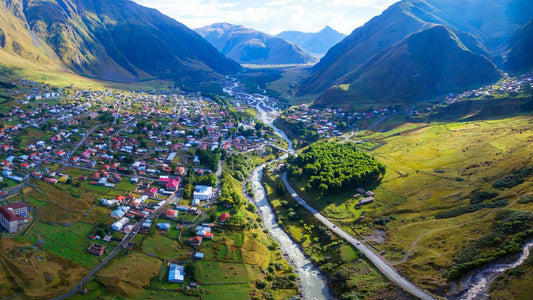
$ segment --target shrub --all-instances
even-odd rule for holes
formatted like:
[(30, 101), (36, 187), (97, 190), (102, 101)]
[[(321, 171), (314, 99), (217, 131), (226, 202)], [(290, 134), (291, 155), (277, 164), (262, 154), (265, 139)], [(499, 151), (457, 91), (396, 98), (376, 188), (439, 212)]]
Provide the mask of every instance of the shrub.
[(258, 289), (263, 289), (267, 286), (267, 282), (260, 280), (256, 282), (256, 285)]

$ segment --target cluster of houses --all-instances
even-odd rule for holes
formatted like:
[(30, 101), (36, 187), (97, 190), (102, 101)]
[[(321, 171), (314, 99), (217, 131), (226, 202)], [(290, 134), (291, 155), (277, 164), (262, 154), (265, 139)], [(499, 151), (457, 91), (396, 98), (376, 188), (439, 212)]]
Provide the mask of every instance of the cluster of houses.
[(371, 191), (364, 191), (366, 190), (360, 187), (356, 189), (356, 194), (353, 195), (353, 198), (358, 200), (355, 207), (358, 209), (363, 205), (366, 205), (374, 202), (374, 199), (375, 193)]
[(313, 109), (304, 104), (300, 105), (301, 106), (292, 107), (284, 112), (283, 118), (290, 122), (302, 123), (308, 128), (314, 130), (322, 137), (328, 138), (340, 135), (350, 128), (356, 126), (358, 121), (365, 120), (374, 120), (382, 118), (396, 112), (395, 110), (390, 110), (387, 108), (382, 108), (375, 110), (364, 112), (347, 112), (340, 108), (336, 109), (327, 108), (325, 109)]
[(465, 91), (461, 93), (457, 94), (452, 93), (446, 96), (446, 103), (452, 103), (459, 100), (482, 97), (491, 97), (497, 94), (508, 94), (512, 96), (518, 95), (522, 92), (527, 88), (533, 87), (533, 72), (529, 72), (518, 76), (518, 79), (504, 81), (503, 83), (496, 85), (491, 85), (482, 87), (477, 89)]

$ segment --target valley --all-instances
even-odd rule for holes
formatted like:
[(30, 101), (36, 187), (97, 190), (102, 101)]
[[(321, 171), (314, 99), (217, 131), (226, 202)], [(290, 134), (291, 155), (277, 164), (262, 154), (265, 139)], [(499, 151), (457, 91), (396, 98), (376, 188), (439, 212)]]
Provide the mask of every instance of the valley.
[(143, 5), (144, 0), (107, 2), (100, 0), (0, 0), (0, 300), (23, 299), (341, 299), (527, 299), (531, 281), (533, 230), (533, 59), (531, 53), (533, 4), (525, 0), (462, 0), (405, 0), (381, 4), (315, 1), (293, 4), (218, 1)]

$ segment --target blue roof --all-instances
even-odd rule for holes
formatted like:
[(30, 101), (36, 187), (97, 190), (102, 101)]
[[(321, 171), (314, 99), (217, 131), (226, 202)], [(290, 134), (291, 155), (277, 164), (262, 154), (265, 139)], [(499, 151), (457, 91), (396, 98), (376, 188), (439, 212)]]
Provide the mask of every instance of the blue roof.
[(183, 282), (185, 273), (184, 272), (184, 267), (179, 265), (174, 264), (170, 264), (169, 272), (169, 276), (168, 278), (169, 282)]

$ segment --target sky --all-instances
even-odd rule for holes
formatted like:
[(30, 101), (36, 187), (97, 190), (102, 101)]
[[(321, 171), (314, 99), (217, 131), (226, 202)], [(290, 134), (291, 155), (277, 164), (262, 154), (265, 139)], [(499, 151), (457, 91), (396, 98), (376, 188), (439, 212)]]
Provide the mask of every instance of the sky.
[(375, 16), (379, 14), (389, 6), (399, 0), (132, 0), (142, 5), (156, 9), (193, 29), (219, 22), (224, 22), (247, 26), (274, 35), (286, 30), (294, 30), (306, 32), (316, 32), (328, 25), (340, 32), (348, 34)]

